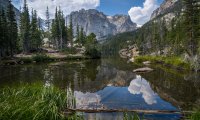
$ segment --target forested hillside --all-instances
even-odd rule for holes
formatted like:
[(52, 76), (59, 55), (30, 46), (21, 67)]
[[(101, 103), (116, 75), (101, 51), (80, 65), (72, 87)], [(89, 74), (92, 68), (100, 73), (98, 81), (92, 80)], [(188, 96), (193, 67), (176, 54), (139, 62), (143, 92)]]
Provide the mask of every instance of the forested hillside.
[(141, 54), (150, 54), (152, 53), (160, 55), (164, 54), (171, 55), (181, 55), (185, 53), (189, 54), (191, 56), (197, 55), (199, 50), (200, 32), (200, 10), (198, 1), (192, 0), (192, 2), (189, 0), (185, 0), (183, 1), (179, 0), (171, 7), (165, 11), (161, 14), (159, 14), (136, 31), (131, 34), (127, 34), (127, 33), (117, 35), (112, 37), (107, 40), (104, 45), (117, 51), (130, 45), (136, 44), (140, 50)]

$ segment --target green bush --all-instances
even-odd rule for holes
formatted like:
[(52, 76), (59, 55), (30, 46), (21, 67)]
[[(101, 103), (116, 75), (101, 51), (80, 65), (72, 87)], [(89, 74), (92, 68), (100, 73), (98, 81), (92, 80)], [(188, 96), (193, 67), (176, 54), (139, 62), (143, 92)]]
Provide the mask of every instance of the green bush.
[(40, 62), (44, 62), (50, 61), (54, 60), (47, 55), (45, 54), (37, 54), (33, 56), (32, 59), (33, 61)]
[(91, 57), (94, 58), (100, 58), (101, 56), (101, 52), (95, 47), (87, 47), (86, 50), (86, 54), (85, 52), (86, 55)]
[[(0, 90), (0, 119), (3, 120), (59, 120), (66, 119), (66, 117), (62, 111), (66, 108), (69, 102), (68, 97), (66, 92), (59, 90), (59, 89), (52, 86), (43, 86), (39, 84), (36, 84), (32, 85), (26, 85), (15, 88), (4, 88)], [(74, 98), (69, 100), (73, 100), (74, 102)]]

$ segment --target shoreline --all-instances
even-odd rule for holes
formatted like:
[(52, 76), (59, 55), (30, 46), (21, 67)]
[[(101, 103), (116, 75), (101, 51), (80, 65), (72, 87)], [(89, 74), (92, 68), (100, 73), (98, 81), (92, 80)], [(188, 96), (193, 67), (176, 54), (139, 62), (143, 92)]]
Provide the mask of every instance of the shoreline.
[(33, 54), (26, 56), (9, 58), (8, 59), (0, 60), (0, 66), (11, 65), (21, 65), (25, 64), (40, 63), (57, 62), (61, 61), (76, 60), (81, 60), (96, 59), (100, 59), (98, 58), (92, 58), (92, 57), (79, 54), (73, 54), (62, 56), (52, 56), (48, 54)]

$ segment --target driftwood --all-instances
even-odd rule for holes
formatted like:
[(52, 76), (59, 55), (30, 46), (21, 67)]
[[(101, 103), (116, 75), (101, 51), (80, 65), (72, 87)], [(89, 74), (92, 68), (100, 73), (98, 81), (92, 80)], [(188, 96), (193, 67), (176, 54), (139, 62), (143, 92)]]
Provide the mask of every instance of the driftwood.
[(66, 113), (75, 112), (79, 112), (94, 113), (99, 113), (106, 112), (106, 113), (113, 112), (134, 112), (138, 113), (151, 114), (180, 114), (184, 115), (187, 114), (191, 114), (194, 112), (190, 111), (176, 111), (160, 110), (133, 110), (117, 109), (68, 109), (67, 108)]
[(133, 72), (138, 73), (142, 73), (149, 72), (153, 71), (153, 69), (146, 67), (142, 68), (140, 68), (133, 70)]

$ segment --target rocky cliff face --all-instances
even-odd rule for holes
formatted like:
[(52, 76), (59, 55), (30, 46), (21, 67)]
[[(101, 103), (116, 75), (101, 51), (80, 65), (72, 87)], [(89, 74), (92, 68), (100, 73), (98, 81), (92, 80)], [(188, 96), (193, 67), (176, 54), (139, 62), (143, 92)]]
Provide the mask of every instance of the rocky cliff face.
[(159, 6), (161, 7), (157, 8), (153, 13), (152, 12), (151, 19), (153, 19), (159, 16), (160, 15), (167, 14), (168, 13), (172, 13), (174, 9), (181, 9), (181, 0), (166, 0)]
[(87, 10), (82, 9), (82, 10), (74, 12), (71, 13), (71, 14), (67, 16), (67, 21), (69, 22), (70, 15), (72, 16), (74, 26), (74, 30), (76, 30), (76, 26), (78, 25), (84, 28), (84, 32), (85, 31), (87, 35), (91, 33), (95, 33), (97, 36), (97, 38), (98, 40), (103, 39), (107, 36), (110, 35), (116, 35), (114, 34), (130, 31), (132, 31), (136, 29), (136, 24), (132, 22), (128, 16), (122, 15), (111, 16), (107, 16), (103, 13), (93, 9)]
[(116, 29), (116, 33), (120, 33), (130, 31), (134, 31), (136, 28), (136, 24), (132, 22), (129, 16), (123, 15), (116, 15), (114, 16), (109, 16), (107, 17), (110, 23), (114, 24)]

